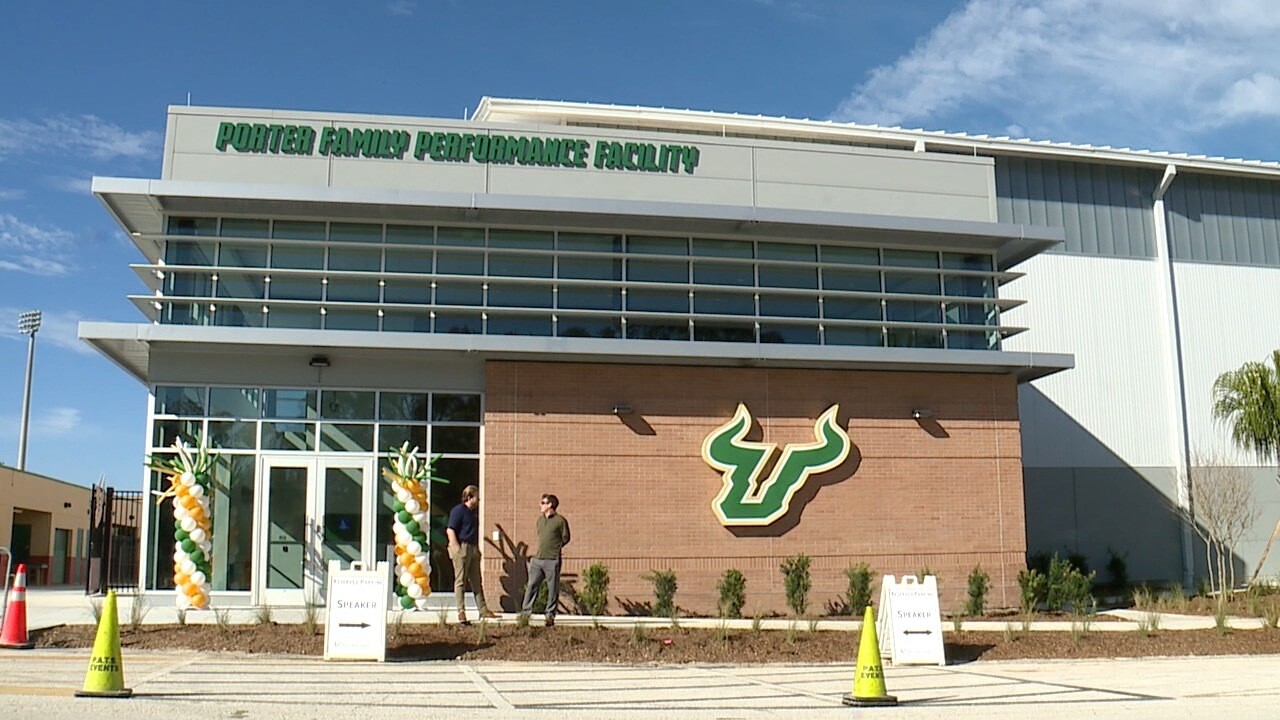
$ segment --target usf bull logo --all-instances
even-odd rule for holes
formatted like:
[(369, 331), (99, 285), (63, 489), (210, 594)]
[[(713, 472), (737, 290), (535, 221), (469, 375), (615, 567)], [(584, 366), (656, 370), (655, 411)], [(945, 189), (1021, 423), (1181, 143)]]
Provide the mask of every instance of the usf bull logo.
[(745, 441), (753, 425), (752, 416), (744, 404), (739, 404), (732, 420), (712, 432), (703, 442), (702, 455), (707, 463), (723, 473), (723, 486), (713, 502), (713, 510), (724, 526), (763, 526), (771, 524), (788, 513), (792, 497), (803, 487), (810, 475), (833, 469), (845, 461), (851, 449), (851, 442), (847, 434), (837, 423), (838, 405), (833, 405), (819, 417), (814, 426), (815, 443), (787, 444), (768, 477), (760, 482), (762, 470), (778, 446), (774, 443)]

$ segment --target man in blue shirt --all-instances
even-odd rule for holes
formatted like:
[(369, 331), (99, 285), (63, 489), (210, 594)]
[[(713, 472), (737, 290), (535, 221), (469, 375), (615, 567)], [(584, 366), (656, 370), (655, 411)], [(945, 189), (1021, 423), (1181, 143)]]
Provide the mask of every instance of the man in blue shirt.
[(474, 485), (468, 485), (463, 489), (460, 502), (450, 513), (446, 531), (448, 539), (448, 553), (453, 562), (455, 595), (459, 624), (469, 625), (465, 609), (465, 591), (468, 583), (475, 597), (480, 618), (494, 618), (498, 616), (487, 607), (482, 586), (480, 567), (478, 500), (479, 488)]

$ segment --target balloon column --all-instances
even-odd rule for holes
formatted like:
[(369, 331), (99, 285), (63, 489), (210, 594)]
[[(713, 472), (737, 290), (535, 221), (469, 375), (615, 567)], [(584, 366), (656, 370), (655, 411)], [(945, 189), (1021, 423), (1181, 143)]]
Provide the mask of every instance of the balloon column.
[(430, 593), (429, 526), (430, 511), (429, 484), (434, 478), (432, 472), (436, 458), (422, 462), (416, 457), (418, 447), (410, 449), (407, 442), (398, 449), (393, 448), (388, 455), (388, 467), (383, 469), (383, 476), (390, 481), (395, 498), (393, 502), (393, 532), (396, 562), (396, 593), (400, 609), (426, 610), (427, 597)]
[(211, 471), (217, 454), (209, 454), (204, 438), (200, 438), (197, 447), (192, 448), (179, 438), (172, 446), (175, 452), (174, 457), (148, 458), (148, 466), (169, 476), (170, 487), (157, 499), (157, 504), (168, 498), (172, 498), (174, 521), (174, 541), (173, 565), (177, 607), (182, 611), (189, 608), (205, 609), (209, 608), (212, 561), (212, 521), (210, 510)]

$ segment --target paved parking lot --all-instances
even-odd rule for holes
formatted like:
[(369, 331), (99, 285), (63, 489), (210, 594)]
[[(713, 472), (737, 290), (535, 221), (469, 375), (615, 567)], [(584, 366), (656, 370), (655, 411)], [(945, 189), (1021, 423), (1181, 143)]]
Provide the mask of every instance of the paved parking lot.
[(856, 709), (841, 706), (840, 697), (851, 690), (852, 665), (712, 666), (616, 666), (536, 663), (462, 663), (458, 662), (328, 663), (310, 658), (167, 652), (128, 653), (125, 657), (126, 684), (137, 694), (129, 700), (81, 699), (70, 694), (83, 683), (87, 651), (0, 651), (0, 705), (15, 712), (10, 717), (46, 720), (97, 718), (145, 719), (199, 716), (213, 718), (558, 718), (715, 718), (833, 718), (884, 716), (931, 718), (1124, 717), (1128, 720), (1219, 717), (1274, 718), (1280, 703), (1280, 656), (1029, 662), (983, 662), (943, 667), (887, 668), (888, 688), (904, 702), (898, 708)]

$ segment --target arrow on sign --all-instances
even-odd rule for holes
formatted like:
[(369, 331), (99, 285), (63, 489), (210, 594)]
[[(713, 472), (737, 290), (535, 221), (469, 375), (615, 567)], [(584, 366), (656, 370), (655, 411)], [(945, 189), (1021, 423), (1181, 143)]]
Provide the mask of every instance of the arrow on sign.
[(903, 633), (905, 635), (915, 635), (919, 634), (928, 635), (932, 635), (931, 630), (904, 630)]
[(357, 628), (366, 628), (370, 627), (370, 624), (361, 622), (363, 623), (339, 623), (339, 627), (348, 628), (348, 627)]

